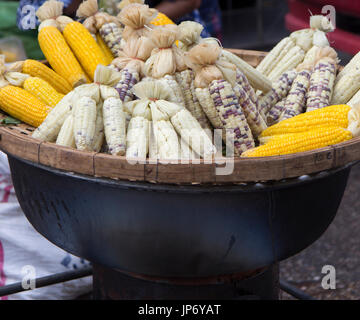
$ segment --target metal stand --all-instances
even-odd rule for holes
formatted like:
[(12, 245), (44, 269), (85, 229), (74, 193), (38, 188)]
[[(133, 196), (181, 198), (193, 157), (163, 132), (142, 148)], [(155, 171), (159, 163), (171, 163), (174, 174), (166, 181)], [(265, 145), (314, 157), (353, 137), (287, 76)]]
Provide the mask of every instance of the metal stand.
[(278, 263), (259, 271), (253, 276), (247, 276), (243, 274), (233, 275), (219, 278), (195, 279), (180, 279), (146, 278), (131, 274), (127, 274), (97, 265), (93, 265), (93, 298), (96, 300), (158, 300), (175, 300), (179, 299), (191, 300), (195, 299), (204, 300), (279, 300), (279, 270)]

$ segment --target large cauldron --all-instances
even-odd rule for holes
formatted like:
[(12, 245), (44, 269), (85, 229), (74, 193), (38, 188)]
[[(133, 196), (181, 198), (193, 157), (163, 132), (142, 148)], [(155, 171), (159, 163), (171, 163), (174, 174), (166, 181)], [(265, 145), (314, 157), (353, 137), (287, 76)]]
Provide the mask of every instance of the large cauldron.
[(151, 276), (174, 277), (205, 277), (242, 272), (267, 266), (291, 256), (304, 249), (320, 237), (334, 218), (344, 192), (351, 165), (313, 175), (273, 183), (224, 186), (181, 186), (119, 181), (85, 176), (57, 170), (8, 155), (15, 189), (21, 206), (28, 219), (41, 234), (61, 248), (103, 266), (129, 272)]

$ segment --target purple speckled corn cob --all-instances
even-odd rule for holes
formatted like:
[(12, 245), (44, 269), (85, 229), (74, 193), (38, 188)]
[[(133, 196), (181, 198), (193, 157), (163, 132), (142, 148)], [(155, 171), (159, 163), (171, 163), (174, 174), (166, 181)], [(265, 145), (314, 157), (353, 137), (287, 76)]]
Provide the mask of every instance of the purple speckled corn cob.
[(325, 107), (329, 105), (331, 100), (336, 74), (336, 68), (335, 64), (329, 61), (320, 60), (316, 65), (311, 76), (309, 89), (307, 95), (306, 108), (306, 112), (314, 110)]
[(120, 80), (116, 85), (115, 88), (118, 92), (120, 97), (121, 102), (127, 102), (133, 100), (134, 96), (132, 92), (131, 91), (132, 87), (138, 82), (140, 77), (138, 73), (139, 72), (133, 72), (125, 68), (121, 72), (122, 76)]
[(258, 99), (253, 89), (250, 85), (246, 78), (242, 73), (242, 72), (238, 70), (237, 75), (238, 73), (237, 82), (233, 88), (235, 93), (244, 112), (247, 122), (249, 125), (254, 136), (257, 137), (261, 134), (261, 132), (267, 128), (266, 124), (258, 109)]
[(279, 122), (280, 115), (284, 112), (285, 98), (274, 105), (269, 111), (266, 116), (266, 120), (268, 125), (270, 126)]
[(105, 23), (99, 30), (100, 35), (115, 57), (117, 57), (118, 53), (121, 49), (122, 30), (119, 26), (112, 22), (110, 23)]
[(272, 90), (267, 93), (267, 94), (262, 96), (259, 101), (259, 110), (261, 115), (265, 118), (265, 116), (273, 106), (287, 96), (288, 93), (297, 74), (295, 70), (289, 70), (291, 71), (284, 72), (278, 80), (274, 82)]
[(224, 80), (213, 80), (209, 87), (210, 93), (219, 116), (222, 122), (224, 130), (226, 128), (227, 133), (231, 135), (234, 143), (234, 154), (239, 156), (243, 152), (255, 146), (255, 145), (252, 133), (248, 124), (244, 113), (239, 103), (239, 101), (230, 83)]
[(293, 117), (305, 111), (306, 97), (307, 92), (309, 87), (311, 74), (312, 72), (308, 70), (302, 70), (296, 77), (292, 85), (284, 105), (284, 110), (279, 119), (279, 121)]

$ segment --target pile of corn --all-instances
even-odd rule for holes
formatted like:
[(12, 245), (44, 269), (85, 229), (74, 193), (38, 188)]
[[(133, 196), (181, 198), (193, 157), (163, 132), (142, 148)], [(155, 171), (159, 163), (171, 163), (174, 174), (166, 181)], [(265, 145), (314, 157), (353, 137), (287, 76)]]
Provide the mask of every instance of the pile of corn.
[(200, 37), (203, 27), (196, 22), (186, 21), (177, 26), (170, 19), (144, 4), (142, 0), (123, 0), (119, 6), (120, 13), (116, 16), (100, 11), (96, 0), (86, 0), (79, 7), (77, 15), (82, 23), (62, 15), (63, 3), (53, 0), (48, 0), (36, 11), (40, 22), (38, 37), (39, 44), (51, 67), (32, 60), (19, 61), (9, 66), (0, 60), (0, 106), (3, 111), (35, 127), (34, 138), (85, 151), (107, 152), (113, 155), (125, 155), (130, 158), (178, 159), (211, 158), (216, 153), (214, 129), (218, 129), (227, 148), (236, 156), (252, 157), (278, 155), (306, 151), (341, 142), (358, 135), (358, 107), (360, 100), (360, 52), (339, 74), (337, 53), (330, 46), (325, 34), (334, 30), (327, 19), (321, 16), (311, 16), (309, 29), (296, 31), (278, 43), (256, 68), (223, 48), (217, 39)]

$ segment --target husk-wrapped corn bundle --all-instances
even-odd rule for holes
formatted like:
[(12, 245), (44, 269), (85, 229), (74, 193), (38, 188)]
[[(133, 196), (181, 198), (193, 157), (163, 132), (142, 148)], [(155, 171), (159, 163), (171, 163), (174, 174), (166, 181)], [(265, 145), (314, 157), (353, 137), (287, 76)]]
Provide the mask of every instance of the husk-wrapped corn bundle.
[(85, 0), (79, 7), (76, 13), (77, 16), (82, 19), (85, 19), (83, 24), (96, 39), (99, 45), (107, 58), (108, 64), (113, 60), (113, 56), (116, 57), (121, 49), (122, 29), (120, 22), (116, 17), (112, 16), (107, 13), (99, 11), (97, 0)]
[(126, 43), (122, 51), (120, 51), (118, 57), (112, 61), (112, 65), (120, 72), (122, 76), (120, 81), (115, 85), (115, 89), (119, 92), (120, 98), (123, 102), (127, 102), (133, 100), (133, 94), (131, 89), (144, 75), (143, 70), (145, 61), (149, 58), (154, 47), (153, 41), (146, 37), (142, 36), (138, 38), (134, 37), (129, 39)]
[[(169, 93), (168, 88), (164, 83), (158, 80), (148, 81), (137, 83), (133, 88), (134, 93), (139, 99), (130, 103), (132, 117), (129, 124), (128, 133), (128, 137), (134, 135), (130, 130), (141, 131), (144, 137), (145, 128), (147, 131), (147, 139), (128, 139), (128, 144), (127, 156), (132, 157), (149, 153), (163, 160), (178, 159), (180, 155), (180, 143), (177, 135), (179, 135), (184, 142), (190, 146), (193, 151), (203, 158), (210, 158), (215, 154), (216, 150), (206, 133), (197, 121), (188, 110), (178, 104), (173, 100), (173, 96)], [(149, 127), (153, 131), (153, 135), (155, 142), (149, 142), (150, 132)], [(149, 145), (153, 147), (149, 150)], [(150, 119), (152, 123), (148, 124)]]
[(155, 18), (158, 13), (156, 9), (149, 8), (149, 6), (147, 5), (136, 3), (132, 3), (123, 8), (119, 14), (118, 18), (123, 25), (125, 26), (122, 35), (123, 39), (126, 41), (132, 37), (136, 37), (147, 36), (151, 28), (147, 27), (154, 18)]
[[(243, 109), (233, 88), (236, 83), (236, 67), (232, 64), (226, 61), (218, 59), (221, 52), (221, 48), (217, 44), (205, 42), (191, 49), (186, 55), (185, 60), (187, 64), (195, 73), (195, 77), (194, 84), (196, 88), (196, 94), (204, 111), (212, 122), (216, 129), (222, 129), (229, 132), (231, 142), (232, 141), (231, 145), (234, 145), (234, 154), (239, 155), (244, 151), (254, 146), (254, 142), (253, 135), (246, 119), (246, 115), (252, 120), (256, 119), (250, 114), (257, 111), (256, 107), (252, 110), (253, 105), (244, 105)], [(207, 103), (210, 94), (213, 103)]]

